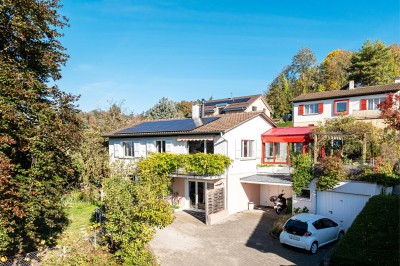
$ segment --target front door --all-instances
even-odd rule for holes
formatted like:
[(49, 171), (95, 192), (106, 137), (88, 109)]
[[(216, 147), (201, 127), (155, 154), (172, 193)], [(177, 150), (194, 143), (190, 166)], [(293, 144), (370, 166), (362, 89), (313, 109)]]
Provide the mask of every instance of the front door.
[(205, 209), (205, 188), (206, 190), (205, 182), (195, 181), (189, 181), (189, 192), (190, 202), (191, 208), (200, 209)]

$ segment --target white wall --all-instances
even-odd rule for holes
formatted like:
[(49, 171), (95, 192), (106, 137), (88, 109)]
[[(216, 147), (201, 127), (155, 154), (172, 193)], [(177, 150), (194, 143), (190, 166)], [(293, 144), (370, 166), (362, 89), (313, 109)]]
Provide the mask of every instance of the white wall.
[[(369, 99), (386, 97), (386, 94), (377, 94), (375, 95), (358, 96), (354, 97), (340, 98), (331, 99), (302, 102), (297, 102), (293, 104), (293, 118), (294, 126), (302, 126), (310, 124), (317, 125), (319, 121), (324, 123), (327, 119), (337, 118), (340, 116), (334, 114), (334, 110), (333, 105), (335, 100), (342, 100), (349, 99), (349, 115), (351, 116), (354, 111), (360, 111), (360, 99)], [(299, 105), (317, 104), (322, 102), (324, 105), (322, 114), (304, 115), (298, 115), (298, 111)]]
[[(140, 153), (138, 157), (142, 157), (146, 156), (148, 150), (154, 152), (155, 152), (155, 141), (172, 141), (172, 148), (171, 152), (173, 153), (184, 154), (188, 153), (187, 142), (177, 141), (177, 136), (167, 136), (169, 137), (162, 136), (159, 137), (147, 137), (117, 138), (109, 138), (109, 154), (111, 162), (113, 162), (118, 159), (122, 160), (129, 161), (135, 160), (135, 158), (124, 158), (115, 154), (115, 151), (119, 151), (122, 152), (122, 147), (120, 143), (123, 141), (131, 141), (140, 143), (140, 147), (139, 149)], [(116, 150), (115, 146), (118, 146)]]
[[(222, 153), (222, 149), (226, 149), (224, 154), (227, 154), (234, 161), (228, 170), (227, 186), (227, 207), (229, 210), (229, 214), (235, 213), (240, 211), (247, 210), (249, 198), (247, 197), (240, 180), (241, 177), (252, 175), (257, 173), (257, 166), (261, 161), (261, 134), (273, 127), (269, 123), (259, 116), (257, 116), (223, 135), (223, 137), (226, 141), (227, 145), (215, 149), (215, 153)], [(237, 147), (241, 140), (256, 140), (256, 156), (253, 158), (240, 158), (236, 155), (241, 147)]]
[(272, 207), (274, 206), (273, 202), (270, 202), (269, 198), (272, 196), (277, 196), (282, 193), (284, 193), (284, 196), (286, 199), (292, 197), (293, 193), (292, 187), (289, 185), (290, 186), (274, 185), (260, 185), (260, 200), (259, 205)]
[(263, 111), (264, 109), (266, 110), (265, 113), (268, 117), (271, 117), (271, 113), (270, 111), (260, 97), (249, 106), (245, 111), (246, 112), (250, 112), (252, 111), (252, 107), (255, 106), (257, 107), (257, 110), (255, 111)]

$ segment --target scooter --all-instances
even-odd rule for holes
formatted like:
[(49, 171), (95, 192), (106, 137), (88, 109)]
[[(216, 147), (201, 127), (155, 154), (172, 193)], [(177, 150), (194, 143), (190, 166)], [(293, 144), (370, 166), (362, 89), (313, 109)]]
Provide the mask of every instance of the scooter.
[(270, 201), (274, 203), (274, 208), (277, 214), (279, 215), (283, 210), (287, 208), (286, 199), (283, 195), (286, 193), (282, 193), (277, 196), (272, 196), (270, 197)]

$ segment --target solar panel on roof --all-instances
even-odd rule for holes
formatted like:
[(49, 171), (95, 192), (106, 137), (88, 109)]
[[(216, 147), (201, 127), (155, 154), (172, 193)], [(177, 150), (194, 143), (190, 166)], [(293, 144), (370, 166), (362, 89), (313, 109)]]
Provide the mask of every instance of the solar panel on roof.
[(204, 118), (199, 120), (201, 121), (196, 121), (193, 119), (166, 120), (162, 121), (152, 121), (144, 122), (133, 127), (121, 130), (115, 133), (118, 134), (141, 133), (169, 132), (180, 131), (189, 131), (194, 129), (198, 127), (209, 123), (218, 119), (220, 117), (208, 117)]
[(239, 103), (246, 102), (250, 100), (250, 97), (246, 97), (244, 98), (234, 99), (220, 100), (222, 101), (207, 102), (206, 101), (205, 106), (212, 106), (226, 104)]

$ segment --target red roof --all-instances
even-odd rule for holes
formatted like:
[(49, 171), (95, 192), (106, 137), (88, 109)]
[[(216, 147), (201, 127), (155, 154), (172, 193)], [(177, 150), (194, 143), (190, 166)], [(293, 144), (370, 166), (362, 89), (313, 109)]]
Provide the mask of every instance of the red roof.
[(277, 128), (273, 128), (262, 134), (262, 141), (265, 142), (308, 142), (312, 139), (310, 134), (313, 129), (317, 127), (313, 126), (307, 126), (305, 127), (295, 127)]

